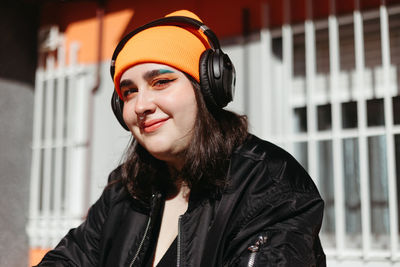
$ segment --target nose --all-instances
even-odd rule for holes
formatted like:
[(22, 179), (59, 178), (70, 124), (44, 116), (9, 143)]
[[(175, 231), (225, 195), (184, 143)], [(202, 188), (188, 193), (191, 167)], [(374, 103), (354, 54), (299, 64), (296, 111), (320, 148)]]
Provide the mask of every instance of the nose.
[(135, 112), (138, 116), (140, 115), (153, 113), (156, 109), (155, 98), (154, 94), (149, 90), (145, 89), (140, 90), (139, 88), (138, 94), (136, 100), (135, 108)]

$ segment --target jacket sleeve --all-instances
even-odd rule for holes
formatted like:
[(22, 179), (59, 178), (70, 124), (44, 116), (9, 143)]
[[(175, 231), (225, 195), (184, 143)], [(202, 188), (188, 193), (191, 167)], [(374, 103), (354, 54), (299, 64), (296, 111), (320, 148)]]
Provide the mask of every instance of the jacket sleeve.
[[(101, 236), (104, 222), (106, 221), (112, 199), (115, 194), (116, 186), (108, 186), (103, 192), (100, 198), (92, 205), (84, 222), (78, 227), (70, 230), (67, 235), (63, 238), (55, 248), (47, 253), (39, 264), (40, 267), (49, 266), (89, 266), (99, 266), (99, 253)], [(111, 180), (112, 173), (110, 177)]]
[[(324, 204), (312, 180), (300, 165), (293, 158), (293, 162), (285, 162), (274, 167), (267, 172), (263, 172), (264, 179), (273, 180), (271, 184), (263, 189), (248, 193), (254, 196), (252, 200), (252, 206), (247, 209), (246, 219), (242, 219), (240, 230), (230, 242), (229, 248), (230, 252), (226, 254), (233, 256), (223, 261), (230, 266), (294, 266), (298, 267), (307, 266), (326, 266), (324, 253), (322, 249), (318, 235), (322, 221)], [(258, 189), (263, 187), (259, 181)]]

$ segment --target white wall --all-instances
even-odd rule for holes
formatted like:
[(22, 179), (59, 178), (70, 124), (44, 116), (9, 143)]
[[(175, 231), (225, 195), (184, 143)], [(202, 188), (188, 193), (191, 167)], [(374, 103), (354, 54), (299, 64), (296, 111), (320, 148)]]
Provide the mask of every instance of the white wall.
[(109, 72), (109, 62), (103, 62), (101, 69), (101, 85), (94, 97), (93, 110), (93, 128), (92, 149), (91, 153), (92, 157), (91, 182), (90, 192), (91, 196), (90, 198), (92, 204), (98, 198), (107, 182), (107, 179), (110, 172), (118, 166), (122, 158), (124, 152), (129, 142), (131, 134), (123, 129), (118, 122), (113, 113), (111, 107), (111, 97), (114, 87)]

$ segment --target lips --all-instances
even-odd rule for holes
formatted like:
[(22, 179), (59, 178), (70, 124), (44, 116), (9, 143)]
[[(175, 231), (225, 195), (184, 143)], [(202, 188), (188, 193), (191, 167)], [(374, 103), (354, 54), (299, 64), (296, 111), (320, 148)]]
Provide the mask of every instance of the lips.
[(155, 131), (163, 125), (169, 118), (164, 118), (160, 119), (154, 119), (147, 121), (146, 121), (143, 123), (142, 123), (141, 127), (145, 133), (150, 133)]

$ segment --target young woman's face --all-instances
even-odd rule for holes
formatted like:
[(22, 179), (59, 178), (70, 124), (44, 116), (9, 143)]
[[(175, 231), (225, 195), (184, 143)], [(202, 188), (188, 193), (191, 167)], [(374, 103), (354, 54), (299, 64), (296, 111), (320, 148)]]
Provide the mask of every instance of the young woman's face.
[(148, 63), (132, 66), (121, 75), (120, 87), (124, 102), (123, 117), (127, 125), (138, 142), (153, 156), (170, 164), (176, 168), (181, 168), (181, 163), (179, 153), (183, 151), (188, 145), (192, 137), (194, 125), (197, 113), (197, 107), (195, 95), (193, 87), (189, 79), (180, 71), (171, 67), (162, 64)]

